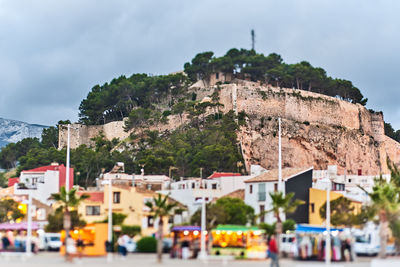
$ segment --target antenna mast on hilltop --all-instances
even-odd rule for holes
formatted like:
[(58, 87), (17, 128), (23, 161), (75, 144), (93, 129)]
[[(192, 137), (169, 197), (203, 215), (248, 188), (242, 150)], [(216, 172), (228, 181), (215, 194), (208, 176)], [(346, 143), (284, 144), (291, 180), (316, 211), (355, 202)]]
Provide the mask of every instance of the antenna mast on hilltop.
[(253, 28), (251, 31), (252, 46), (252, 50), (255, 50), (255, 32)]

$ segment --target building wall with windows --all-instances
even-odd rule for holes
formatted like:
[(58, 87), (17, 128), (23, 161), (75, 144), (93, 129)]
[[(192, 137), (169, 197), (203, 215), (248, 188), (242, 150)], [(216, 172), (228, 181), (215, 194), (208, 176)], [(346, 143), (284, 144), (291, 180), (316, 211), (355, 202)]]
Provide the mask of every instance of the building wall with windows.
[[(145, 203), (152, 200), (157, 194), (153, 191), (129, 186), (119, 185), (112, 185), (112, 213), (121, 213), (127, 215), (126, 219), (124, 221), (123, 225), (136, 225), (141, 226), (141, 234), (145, 236), (154, 234), (157, 230), (158, 221), (154, 219), (150, 213), (148, 208)], [(105, 220), (108, 216), (109, 204), (109, 185), (104, 185), (104, 192), (99, 192), (81, 191), (77, 194), (89, 194), (90, 198), (84, 201), (80, 206), (78, 210), (84, 220), (88, 223)], [(165, 218), (164, 223), (164, 230), (166, 234), (169, 229), (168, 218)]]
[[(54, 162), (52, 165), (46, 166), (41, 167), (30, 170), (22, 171), (20, 175), (19, 182), (14, 184), (14, 193), (17, 195), (26, 195), (31, 192), (32, 198), (49, 205), (53, 202), (50, 198), (52, 193), (58, 193), (61, 187), (65, 186), (66, 180), (66, 168), (64, 165), (60, 165)], [(72, 188), (74, 176), (73, 173), (73, 168), (70, 168), (70, 188)], [(28, 189), (22, 189), (19, 187), (19, 183), (24, 184)]]
[(80, 195), (85, 194), (89, 195), (89, 198), (84, 201), (78, 208), (78, 212), (81, 216), (83, 220), (84, 220), (88, 223), (92, 223), (100, 221), (108, 217), (104, 210), (104, 192), (81, 191), (78, 191), (77, 194)]
[[(269, 194), (270, 192), (274, 192), (277, 188), (278, 182), (256, 182), (254, 183), (246, 183), (245, 194), (245, 204), (252, 206), (255, 211), (255, 214), (260, 214), (260, 212), (266, 211), (272, 208), (271, 202)], [(261, 216), (257, 219), (259, 223), (271, 223), (275, 220), (273, 213), (268, 213), (263, 216)]]
[[(314, 188), (310, 188), (309, 191), (309, 224), (316, 225), (321, 225), (325, 224), (325, 219), (321, 218), (319, 210), (326, 203), (327, 197), (327, 191), (325, 190), (318, 189)], [(357, 201), (351, 200), (351, 205), (355, 208), (353, 212), (358, 213), (361, 211), (362, 203)], [(330, 199), (331, 201), (343, 196), (344, 196), (342, 193), (330, 191)]]
[(196, 212), (196, 210), (200, 208), (201, 198), (205, 197), (207, 202), (211, 201), (224, 195), (221, 187), (219, 181), (212, 179), (191, 178), (187, 179), (183, 179), (180, 181), (171, 183), (171, 186), (169, 190), (163, 190), (158, 192), (169, 195), (172, 198), (179, 202), (183, 203), (187, 206), (189, 214), (191, 215)]
[[(261, 212), (270, 210), (272, 207), (272, 201), (270, 195), (273, 192), (278, 191), (278, 169), (273, 169), (245, 181), (245, 203), (253, 207), (256, 215), (260, 215), (257, 219), (257, 223), (266, 223), (273, 224), (276, 220), (274, 214), (270, 212), (265, 214), (262, 216)], [(307, 169), (303, 168), (286, 168), (282, 169), (283, 190), (287, 193), (292, 192), (295, 194), (294, 198), (302, 200), (307, 203), (303, 206), (299, 206), (298, 211), (289, 217), (300, 223), (307, 223), (308, 219), (307, 211), (308, 191), (312, 184), (312, 167)], [(285, 214), (281, 214), (281, 219), (285, 220), (286, 218)]]

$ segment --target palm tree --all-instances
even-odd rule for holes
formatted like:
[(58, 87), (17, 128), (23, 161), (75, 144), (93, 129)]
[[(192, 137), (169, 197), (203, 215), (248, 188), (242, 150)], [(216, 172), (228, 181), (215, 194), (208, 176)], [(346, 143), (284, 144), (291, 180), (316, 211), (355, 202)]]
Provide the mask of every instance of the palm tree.
[[(51, 198), (57, 202), (60, 206), (64, 212), (64, 228), (66, 235), (66, 237), (64, 241), (65, 243), (65, 249), (66, 247), (66, 242), (71, 226), (71, 220), (70, 211), (77, 208), (80, 204), (82, 202), (86, 199), (90, 197), (89, 195), (85, 194), (78, 196), (76, 194), (77, 188), (73, 188), (67, 192), (65, 188), (66, 187), (61, 187), (61, 189), (59, 193), (52, 193)], [(65, 252), (66, 257), (68, 257), (68, 254), (66, 249)]]
[(400, 190), (391, 182), (387, 183), (381, 179), (376, 181), (373, 191), (370, 195), (372, 202), (372, 207), (376, 214), (378, 215), (380, 224), (380, 229), (379, 233), (380, 237), (380, 248), (379, 257), (383, 258), (386, 257), (386, 251), (387, 241), (389, 226), (389, 218), (392, 216), (396, 216), (397, 211), (400, 207), (400, 200), (399, 196)]
[[(266, 211), (267, 213), (269, 212), (273, 212), (277, 220), (275, 229), (277, 238), (276, 239), (276, 240), (280, 240), (280, 235), (282, 232), (282, 227), (281, 212), (285, 213), (286, 214), (295, 212), (298, 206), (304, 204), (304, 201), (296, 199), (297, 200), (293, 200), (294, 194), (295, 193), (291, 192), (285, 195), (281, 192), (280, 191), (278, 192), (270, 192), (269, 194), (271, 198), (272, 202), (272, 207), (271, 209)], [(277, 242), (278, 248), (279, 246), (279, 242)]]
[(164, 196), (158, 193), (157, 197), (153, 197), (153, 200), (150, 202), (146, 202), (145, 205), (150, 209), (150, 213), (154, 216), (154, 219), (159, 219), (158, 221), (157, 252), (157, 259), (158, 263), (161, 263), (162, 259), (163, 234), (164, 218), (168, 217), (172, 214), (174, 210), (177, 205), (177, 203), (168, 203), (168, 195)]

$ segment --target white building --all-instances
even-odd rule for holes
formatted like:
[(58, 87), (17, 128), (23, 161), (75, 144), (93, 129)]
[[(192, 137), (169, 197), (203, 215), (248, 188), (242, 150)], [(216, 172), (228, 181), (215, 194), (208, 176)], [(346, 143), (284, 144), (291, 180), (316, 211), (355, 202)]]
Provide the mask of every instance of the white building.
[[(328, 178), (332, 185), (332, 191), (342, 191), (344, 196), (364, 203), (369, 200), (368, 195), (366, 192), (371, 193), (376, 179), (380, 177), (380, 174), (374, 175), (363, 175), (360, 169), (358, 175), (348, 174), (338, 175), (336, 165), (329, 165), (327, 170), (313, 170), (313, 188), (324, 190), (327, 188), (326, 182)], [(390, 181), (390, 174), (383, 174), (381, 177), (387, 181)]]
[(165, 175), (134, 175), (133, 179), (134, 183), (134, 186), (137, 186), (145, 188), (153, 191), (164, 190), (168, 189), (170, 186), (171, 181), (170, 177), (169, 177)]
[(245, 181), (267, 170), (257, 165), (251, 165), (251, 174), (244, 176), (238, 173), (230, 173), (214, 172), (208, 179), (194, 178), (180, 179), (182, 180), (170, 183), (170, 189), (166, 190), (161, 190), (160, 193), (167, 194), (172, 198), (186, 205), (187, 205), (190, 216), (200, 207), (200, 202), (203, 197), (205, 197), (206, 201), (211, 201), (214, 199), (219, 198), (240, 189), (245, 189)]
[(132, 174), (128, 174), (124, 172), (124, 164), (121, 162), (117, 162), (117, 163), (110, 172), (101, 175), (100, 179), (97, 180), (97, 186), (96, 190), (100, 190), (104, 187), (102, 181), (111, 179), (113, 184), (118, 185), (126, 185), (131, 186), (138, 187), (154, 191), (165, 190), (169, 188), (171, 179), (165, 175), (144, 175), (144, 169), (142, 169), (140, 175)]
[[(265, 222), (270, 224), (276, 221), (273, 212), (266, 213), (263, 217), (262, 214), (272, 208), (272, 202), (269, 194), (278, 191), (278, 169), (273, 169), (245, 181), (245, 203), (254, 209), (256, 215), (260, 215), (257, 219), (259, 223)], [(308, 203), (309, 199), (308, 194), (308, 190), (312, 185), (312, 167), (310, 168), (288, 168), (282, 169), (282, 175), (283, 189), (285, 193), (294, 192), (296, 199), (300, 199)], [(285, 220), (285, 216), (282, 214), (282, 220)], [(303, 218), (309, 217), (304, 214)], [(308, 210), (308, 205), (305, 209)], [(290, 181), (290, 186), (288, 181)]]
[[(60, 192), (61, 187), (65, 186), (66, 182), (66, 167), (57, 163), (53, 163), (50, 165), (37, 168), (30, 170), (22, 171), (20, 175), (19, 182), (14, 184), (14, 195), (26, 195), (31, 194), (33, 199), (35, 199), (43, 203), (50, 205), (53, 202), (49, 199), (51, 196), (51, 194)], [(73, 168), (70, 168), (70, 184), (69, 188), (72, 188), (73, 184), (74, 174)], [(22, 184), (26, 185), (26, 189), (22, 188)]]

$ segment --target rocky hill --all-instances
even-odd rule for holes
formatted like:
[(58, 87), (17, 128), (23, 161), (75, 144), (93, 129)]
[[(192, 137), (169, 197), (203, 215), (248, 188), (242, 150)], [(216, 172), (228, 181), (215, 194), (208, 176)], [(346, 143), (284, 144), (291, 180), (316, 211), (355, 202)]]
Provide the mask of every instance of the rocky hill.
[[(375, 175), (388, 172), (386, 160), (388, 158), (400, 166), (400, 144), (384, 135), (384, 122), (382, 113), (371, 112), (362, 105), (350, 103), (336, 98), (302, 90), (285, 89), (268, 86), (263, 86), (257, 83), (240, 80), (236, 80), (228, 84), (204, 87), (200, 82), (190, 88), (196, 95), (198, 101), (210, 101), (212, 96), (217, 96), (221, 105), (220, 110), (225, 113), (232, 110), (244, 120), (237, 134), (247, 168), (251, 163), (257, 163), (268, 169), (277, 167), (278, 127), (277, 117), (282, 117), (283, 166), (288, 167), (307, 167), (312, 166), (316, 169), (324, 169), (331, 164), (338, 165), (339, 172), (358, 173), (360, 169), (364, 175)], [(90, 139), (102, 132), (107, 139), (117, 138), (122, 139), (127, 138), (130, 134), (123, 130), (124, 123), (120, 121), (115, 121), (108, 124), (91, 126), (76, 124), (72, 126), (72, 146), (77, 147), (81, 144), (90, 144)], [(176, 115), (170, 115), (168, 124), (151, 126), (159, 131), (172, 130), (188, 122), (190, 117), (184, 113), (180, 120)], [(61, 129), (59, 133), (59, 146), (63, 147), (66, 143), (66, 131)], [(212, 108), (208, 108), (208, 113), (213, 112)]]
[(9, 143), (15, 143), (25, 138), (31, 137), (35, 137), (40, 138), (42, 133), (42, 130), (48, 126), (39, 125), (35, 124), (31, 124), (24, 122), (13, 120), (0, 118), (0, 147), (7, 145)]

